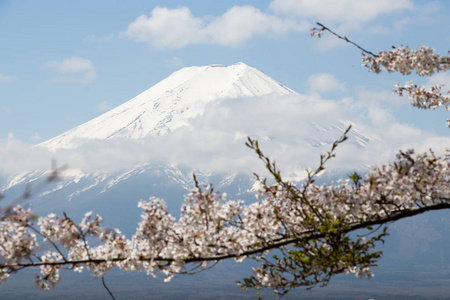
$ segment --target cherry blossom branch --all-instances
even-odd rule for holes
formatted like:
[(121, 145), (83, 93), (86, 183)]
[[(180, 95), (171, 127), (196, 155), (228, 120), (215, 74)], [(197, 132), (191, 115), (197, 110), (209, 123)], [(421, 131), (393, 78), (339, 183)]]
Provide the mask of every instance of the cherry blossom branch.
[(429, 89), (419, 86), (415, 85), (411, 82), (409, 82), (404, 85), (406, 86), (400, 86), (397, 82), (395, 90), (393, 88), (393, 92), (401, 96), (402, 96), (405, 91), (408, 93), (411, 98), (415, 100), (412, 104), (418, 108), (427, 109), (434, 109), (440, 106), (444, 106), (445, 110), (450, 110), (450, 95), (443, 95), (441, 92), (443, 85), (434, 86)]
[[(309, 177), (306, 183), (307, 189), (295, 189), (282, 179), (277, 167), (256, 147), (259, 156), (279, 178), (275, 186), (267, 186), (263, 180), (258, 202), (246, 206), (240, 201), (225, 201), (225, 196), (214, 192), (212, 186), (198, 187), (185, 200), (180, 218), (176, 220), (168, 213), (165, 202), (157, 198), (139, 202), (143, 212), (136, 234), (129, 240), (118, 231), (102, 229), (100, 216), (92, 219), (90, 213), (86, 214), (81, 223), (77, 225), (67, 217), (59, 218), (53, 215), (39, 218), (40, 234), (46, 238), (51, 239), (56, 250), (56, 243), (61, 243), (67, 253), (67, 260), (61, 251), (46, 252), (35, 261), (28, 259), (34, 256), (37, 244), (35, 233), (26, 231), (30, 223), (30, 212), (17, 206), (0, 224), (0, 240), (2, 255), (8, 262), (0, 264), (0, 280), (5, 281), (9, 274), (24, 268), (41, 267), (41, 275), (36, 275), (36, 285), (48, 290), (59, 282), (59, 268), (64, 267), (78, 271), (85, 267), (94, 272), (94, 276), (100, 277), (115, 266), (127, 271), (145, 269), (149, 275), (159, 270), (166, 276), (166, 281), (179, 273), (197, 272), (208, 268), (208, 263), (232, 258), (238, 261), (250, 257), (260, 262), (263, 266), (254, 270), (254, 276), (240, 284), (242, 288), (252, 287), (257, 288), (268, 287), (285, 292), (296, 286), (311, 287), (319, 283), (326, 284), (332, 276), (346, 271), (361, 276), (371, 276), (370, 267), (374, 267), (380, 252), (371, 250), (377, 241), (382, 241), (387, 234), (385, 228), (382, 233), (367, 240), (362, 237), (352, 241), (347, 233), (364, 228), (372, 231), (371, 226), (387, 223), (428, 211), (449, 208), (449, 157), (438, 159), (433, 153), (414, 156), (412, 151), (400, 153), (395, 162), (373, 170), (368, 173), (364, 182), (359, 182), (360, 176), (353, 175), (353, 181), (344, 182), (340, 185), (318, 186), (313, 184), (314, 176)], [(273, 261), (266, 256), (272, 249), (280, 249), (285, 257)], [(97, 237), (103, 243), (90, 249), (86, 242), (86, 237)], [(288, 280), (282, 276), (274, 276), (281, 272), (293, 273), (294, 279)], [(322, 162), (333, 155), (334, 146), (328, 155), (321, 158)], [(192, 269), (188, 264), (196, 264)]]
[[(433, 48), (420, 45), (417, 50), (402, 46), (396, 47), (389, 51), (382, 51), (378, 54), (369, 51), (347, 38), (336, 33), (320, 23), (316, 23), (321, 27), (317, 28), (311, 28), (310, 33), (312, 37), (321, 37), (323, 31), (327, 31), (339, 38), (355, 46), (362, 51), (362, 56), (363, 66), (367, 67), (369, 71), (378, 74), (382, 71), (382, 68), (389, 73), (398, 72), (404, 75), (409, 75), (414, 70), (418, 76), (431, 76), (437, 72), (442, 72), (450, 69), (450, 56), (442, 56), (434, 52)], [(411, 81), (402, 86), (397, 83), (393, 92), (401, 96), (407, 91), (413, 106), (423, 109), (435, 109), (442, 105), (446, 110), (450, 110), (450, 90), (445, 95), (441, 91), (444, 85), (435, 86), (428, 89), (427, 88), (415, 85)], [(450, 119), (448, 119), (447, 124), (450, 128)]]
[(27, 224), (27, 227), (31, 229), (34, 232), (43, 238), (45, 242), (46, 242), (50, 243), (53, 247), (61, 256), (63, 260), (63, 261), (67, 262), (67, 260), (63, 253), (59, 248), (52, 240), (53, 239), (49, 238), (43, 234), (38, 230), (31, 225)]
[[(198, 256), (182, 260), (187, 264), (189, 263), (216, 262), (228, 259), (234, 259), (244, 257), (248, 257), (260, 254), (269, 250), (279, 249), (289, 245), (301, 242), (303, 243), (314, 240), (326, 237), (328, 233), (316, 233), (306, 232), (297, 235), (302, 236), (282, 240), (274, 241), (268, 245), (251, 250), (245, 251), (238, 254), (228, 254), (205, 257)], [(360, 223), (356, 222), (348, 226), (340, 232), (343, 234), (377, 225), (381, 225), (397, 221), (406, 218), (412, 217), (427, 212), (448, 209), (450, 209), (450, 199), (446, 198), (444, 203), (440, 203), (430, 206), (421, 207), (412, 209), (407, 209), (394, 212), (389, 216)], [(94, 259), (90, 258), (77, 260), (43, 261), (24, 263), (18, 263), (14, 265), (0, 263), (0, 268), (12, 267), (16, 267), (21, 269), (25, 268), (45, 266), (67, 266), (71, 269), (74, 265), (91, 264), (102, 264), (110, 262), (124, 262), (130, 258), (125, 257), (116, 257), (108, 259)], [(177, 260), (173, 258), (157, 257), (149, 258), (143, 257), (139, 257), (138, 261), (145, 262), (149, 262), (154, 261), (168, 263), (176, 262)]]

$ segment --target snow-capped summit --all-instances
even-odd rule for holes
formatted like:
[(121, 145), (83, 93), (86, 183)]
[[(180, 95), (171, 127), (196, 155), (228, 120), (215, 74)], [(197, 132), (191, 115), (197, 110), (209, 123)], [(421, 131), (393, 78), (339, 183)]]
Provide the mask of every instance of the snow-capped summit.
[(135, 97), (119, 106), (96, 118), (38, 145), (53, 150), (60, 148), (76, 148), (83, 139), (141, 138), (150, 135), (163, 135), (187, 124), (187, 120), (202, 113), (207, 103), (226, 98), (251, 97), (272, 94), (284, 95), (296, 93), (258, 70), (241, 62), (228, 66), (217, 65), (186, 67), (176, 72), (152, 87)]
[[(214, 183), (216, 188), (235, 197), (254, 199), (253, 189), (255, 179), (250, 173), (242, 172), (243, 166), (253, 166), (239, 150), (232, 148), (235, 143), (242, 143), (242, 149), (247, 136), (262, 138), (267, 142), (265, 146), (270, 146), (272, 141), (277, 144), (274, 148), (283, 150), (277, 154), (281, 156), (291, 144), (296, 156), (310, 151), (314, 154), (320, 151), (326, 151), (348, 126), (349, 121), (321, 117), (314, 111), (311, 99), (298, 94), (257, 70), (241, 62), (230, 66), (213, 65), (183, 68), (139, 95), (106, 113), (37, 146), (52, 150), (71, 149), (75, 151), (59, 151), (55, 154), (62, 156), (62, 162), (69, 164), (71, 168), (59, 176), (61, 180), (46, 187), (29, 202), (34, 213), (43, 215), (49, 213), (48, 209), (67, 212), (74, 218), (81, 218), (86, 211), (97, 211), (110, 222), (108, 226), (122, 228), (126, 225), (130, 234), (136, 229), (128, 220), (139, 218), (141, 212), (136, 206), (138, 199), (145, 199), (150, 195), (163, 198), (174, 204), (180, 204), (184, 196), (193, 186), (192, 174), (194, 171), (201, 183)], [(219, 139), (205, 145), (194, 143), (185, 147), (179, 140), (195, 140), (194, 136), (184, 136), (190, 130), (182, 130), (186, 126), (200, 126), (208, 123), (211, 112), (221, 106), (230, 105), (236, 109), (223, 125), (218, 122)], [(19, 193), (28, 188), (27, 182), (47, 182), (49, 172), (42, 170), (32, 170), (12, 176), (0, 187), (10, 194)], [(355, 125), (351, 135), (353, 147), (363, 147), (372, 140), (363, 130), (359, 132)], [(289, 176), (292, 181), (302, 181), (307, 174), (303, 170), (311, 162), (304, 160), (304, 167), (295, 165)], [(136, 139), (166, 135), (162, 138), (151, 138), (142, 143), (138, 141), (122, 143), (121, 139)], [(256, 112), (254, 118), (258, 123), (246, 125), (248, 114), (242, 112)], [(94, 139), (103, 140), (120, 140), (116, 143), (83, 143)], [(279, 115), (274, 122), (268, 122), (265, 116)], [(292, 113), (289, 120), (284, 113), (287, 107)], [(215, 165), (226, 169), (214, 174)], [(261, 125), (272, 130), (253, 130)], [(171, 152), (170, 146), (176, 145), (173, 153), (162, 153), (166, 151)], [(294, 137), (290, 133), (298, 129), (298, 135)], [(123, 218), (123, 212), (127, 212), (128, 218)], [(177, 151), (183, 152), (179, 160)], [(275, 138), (268, 136), (275, 131)], [(98, 162), (98, 167), (89, 164)], [(278, 113), (276, 105), (282, 108)], [(322, 173), (322, 179), (328, 174)], [(312, 114), (306, 119), (305, 114)]]

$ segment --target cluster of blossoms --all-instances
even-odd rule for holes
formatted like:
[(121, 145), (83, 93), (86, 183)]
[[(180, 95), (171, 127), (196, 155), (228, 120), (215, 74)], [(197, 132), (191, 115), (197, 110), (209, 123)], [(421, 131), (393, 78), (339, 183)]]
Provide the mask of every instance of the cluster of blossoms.
[[(442, 56), (434, 52), (433, 48), (422, 45), (416, 50), (404, 46), (396, 47), (389, 51), (382, 51), (377, 54), (368, 51), (357, 44), (351, 41), (346, 37), (341, 36), (318, 22), (319, 27), (310, 28), (310, 36), (320, 38), (324, 31), (328, 31), (339, 38), (354, 45), (362, 51), (362, 56), (363, 66), (367, 67), (369, 71), (377, 74), (381, 73), (383, 69), (389, 73), (398, 72), (404, 75), (410, 75), (413, 71), (420, 76), (431, 76), (438, 72), (450, 70), (450, 56)], [(402, 96), (404, 92), (408, 93), (409, 97), (412, 101), (413, 106), (424, 109), (434, 109), (442, 105), (446, 110), (450, 110), (450, 91), (445, 94), (441, 92), (444, 85), (434, 86), (428, 89), (409, 82), (402, 86), (397, 83), (393, 92)], [(447, 119), (447, 124), (450, 128), (450, 119)]]
[(344, 181), (337, 185), (309, 185), (305, 190), (299, 190), (287, 184), (274, 187), (265, 187), (264, 200), (259, 203), (269, 212), (268, 221), (273, 230), (277, 230), (277, 234), (267, 245), (276, 244), (283, 255), (272, 260), (256, 257), (262, 264), (262, 268), (254, 269), (254, 276), (241, 285), (244, 289), (249, 287), (258, 288), (269, 287), (287, 291), (294, 286), (313, 286), (319, 282), (327, 282), (332, 275), (346, 272), (353, 273), (359, 277), (372, 277), (371, 267), (381, 253), (372, 251), (376, 243), (386, 235), (386, 231), (367, 240), (363, 238), (352, 240), (346, 235), (347, 232), (377, 224), (381, 224), (432, 209), (450, 208), (450, 157), (440, 160), (431, 153), (414, 156), (412, 151), (400, 153), (394, 163), (384, 165), (380, 168), (374, 168), (365, 175), (367, 179), (363, 182)]
[[(240, 201), (227, 201), (224, 194), (216, 193), (211, 186), (196, 189), (186, 197), (178, 220), (169, 214), (165, 202), (157, 198), (138, 202), (143, 211), (136, 233), (129, 240), (118, 230), (101, 229), (101, 217), (87, 213), (79, 225), (66, 216), (59, 218), (54, 215), (39, 218), (38, 227), (34, 227), (30, 212), (19, 207), (2, 216), (0, 227), (0, 242), (3, 260), (0, 264), (1, 281), (5, 281), (9, 274), (23, 268), (35, 266), (41, 267), (41, 274), (36, 276), (36, 284), (43, 289), (49, 289), (60, 281), (58, 269), (62, 267), (82, 271), (84, 267), (93, 272), (95, 276), (103, 276), (110, 268), (117, 267), (127, 271), (144, 270), (153, 277), (160, 270), (168, 281), (176, 274), (194, 269), (206, 269), (210, 263), (230, 258), (240, 261), (249, 256), (261, 262), (262, 266), (253, 270), (254, 276), (241, 283), (242, 289), (267, 287), (282, 290), (293, 286), (292, 275), (297, 285), (312, 285), (327, 280), (332, 275), (346, 272), (371, 277), (370, 267), (379, 255), (370, 251), (374, 246), (373, 239), (367, 241), (363, 239), (349, 240), (347, 232), (376, 224), (380, 224), (430, 209), (450, 208), (450, 172), (449, 157), (442, 159), (435, 157), (433, 153), (414, 156), (412, 152), (400, 154), (395, 162), (371, 170), (364, 182), (343, 181), (338, 185), (328, 185), (316, 186), (311, 182), (299, 189), (281, 180), (275, 185), (269, 186), (262, 182), (257, 202), (247, 205)], [(40, 236), (55, 249), (40, 255), (36, 251), (37, 241), (36, 235)], [(269, 259), (267, 255), (273, 249), (279, 249), (284, 256)], [(97, 237), (97, 246), (90, 246), (87, 241)]]
[(420, 76), (431, 76), (436, 72), (445, 71), (450, 69), (450, 57), (448, 56), (444, 57), (439, 54), (435, 53), (433, 48), (420, 45), (418, 49), (414, 50), (408, 47), (403, 46), (397, 47), (389, 51), (382, 51), (374, 57), (368, 56), (362, 53), (363, 66), (367, 67), (372, 72), (377, 73), (381, 73), (383, 67), (388, 73), (398, 72), (404, 75), (409, 75), (414, 70)]
[(413, 105), (419, 108), (426, 109), (434, 109), (440, 106), (444, 106), (445, 110), (450, 110), (450, 95), (445, 95), (441, 93), (441, 89), (445, 86), (443, 85), (434, 86), (429, 89), (416, 85), (411, 82), (409, 82), (402, 86), (397, 83), (395, 88), (393, 92), (402, 96), (404, 91), (408, 93), (410, 98), (414, 100)]
[(325, 30), (324, 28), (320, 28), (312, 27), (314, 28), (310, 28), (310, 33), (311, 37), (315, 37), (319, 38), (323, 35), (323, 31)]
[(24, 260), (28, 260), (34, 254), (34, 249), (37, 245), (36, 233), (30, 231), (28, 227), (31, 217), (30, 211), (24, 209), (19, 205), (11, 209), (5, 210), (1, 219), (0, 220), (0, 245), (1, 257), (8, 262), (0, 270), (0, 282), (6, 281), (10, 273), (15, 271), (17, 263), (20, 263)]
[[(404, 75), (409, 75), (414, 70), (420, 76), (430, 76), (437, 72), (450, 70), (450, 56), (442, 56), (434, 52), (433, 48), (420, 45), (418, 49), (414, 50), (407, 47), (397, 47), (389, 51), (383, 51), (374, 57), (369, 56), (362, 53), (363, 66), (367, 67), (370, 71), (378, 74), (382, 71), (382, 67), (388, 72), (399, 72)], [(419, 108), (428, 109), (434, 109), (440, 106), (444, 106), (446, 110), (450, 110), (450, 95), (441, 93), (442, 85), (432, 87), (429, 89), (408, 82), (404, 86), (400, 86), (397, 82), (394, 92), (402, 96), (405, 90), (413, 101), (413, 105)]]

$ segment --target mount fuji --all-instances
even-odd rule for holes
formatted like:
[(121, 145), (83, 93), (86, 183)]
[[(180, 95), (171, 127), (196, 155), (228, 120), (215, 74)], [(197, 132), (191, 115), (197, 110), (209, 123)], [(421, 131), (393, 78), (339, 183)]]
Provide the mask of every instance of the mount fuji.
[[(134, 234), (141, 211), (137, 207), (138, 200), (153, 196), (165, 199), (172, 214), (177, 215), (184, 196), (193, 188), (192, 174), (194, 171), (201, 183), (213, 183), (216, 189), (228, 193), (228, 198), (249, 201), (254, 198), (253, 164), (248, 168), (248, 157), (230, 148), (235, 144), (242, 149), (247, 136), (260, 139), (264, 151), (269, 148), (270, 156), (282, 163), (285, 156), (293, 172), (292, 180), (299, 182), (305, 177), (304, 168), (313, 166), (319, 155), (329, 150), (332, 143), (352, 124), (349, 141), (344, 144), (349, 153), (368, 148), (377, 141), (376, 135), (349, 121), (336, 118), (338, 106), (333, 102), (301, 95), (279, 83), (262, 72), (243, 63), (238, 63), (230, 66), (215, 65), (183, 68), (137, 96), (104, 114), (49, 140), (35, 146), (32, 150), (63, 156), (62, 163), (69, 162), (69, 168), (60, 173), (59, 181), (46, 184), (51, 171), (31, 170), (11, 176), (1, 183), (0, 188), (9, 200), (43, 184), (42, 189), (34, 193), (26, 204), (38, 215), (66, 212), (73, 220), (80, 221), (84, 213), (90, 211), (103, 217), (105, 226), (119, 228), (128, 236)], [(446, 214), (434, 214), (432, 219), (426, 215), (392, 224), (393, 235), (389, 242), (391, 246), (379, 269), (381, 281), (365, 283), (369, 292), (405, 281), (395, 268), (400, 265), (406, 271), (411, 265), (411, 261), (420, 262), (426, 266), (407, 273), (422, 272), (415, 277), (419, 283), (430, 274), (424, 271), (432, 266), (436, 274), (448, 273), (448, 240), (440, 241), (450, 229)], [(150, 284), (154, 288), (156, 283), (144, 276), (136, 285), (136, 276), (126, 282), (122, 277), (115, 282), (124, 289), (124, 298)], [(189, 287), (198, 286), (200, 291), (222, 281), (225, 274), (233, 282), (237, 273), (221, 272), (214, 283), (208, 278), (189, 281)], [(320, 176), (319, 181), (335, 180), (352, 171), (352, 169), (338, 169)], [(353, 296), (359, 285), (341, 279), (335, 290), (342, 292), (341, 287), (348, 285), (347, 294)], [(150, 290), (162, 289), (168, 294), (173, 293), (173, 286), (159, 286)], [(431, 249), (437, 249), (428, 260), (422, 259)], [(345, 162), (355, 161), (357, 157), (350, 153)], [(219, 165), (226, 166), (219, 172), (214, 172), (214, 166)], [(391, 289), (401, 294), (403, 286), (399, 285)], [(292, 161), (292, 157), (301, 158), (301, 163), (296, 165)], [(198, 156), (204, 156), (205, 163), (199, 164)], [(97, 168), (97, 161), (104, 161), (102, 168)], [(172, 156), (181, 154), (181, 159), (175, 161)], [(121, 161), (120, 167), (109, 167)], [(246, 270), (242, 276), (250, 275)], [(189, 151), (197, 152), (186, 156)]]
[[(34, 147), (35, 149), (48, 151), (55, 155), (69, 151), (85, 157), (91, 156), (99, 149), (95, 147), (100, 144), (105, 152), (115, 152), (109, 145), (126, 144), (128, 150), (109, 156), (106, 163), (111, 164), (125, 156), (133, 156), (134, 147), (146, 152), (146, 147), (154, 147), (154, 143), (181, 132), (195, 136), (198, 129), (187, 130), (200, 120), (211, 105), (236, 101), (241, 105), (252, 103), (260, 106), (260, 99), (273, 99), (272, 104), (281, 105), (291, 96), (295, 97), (299, 95), (258, 70), (243, 63), (228, 66), (216, 65), (183, 68), (132, 99), (98, 117)], [(69, 169), (62, 173), (58, 182), (47, 186), (29, 201), (33, 211), (39, 214), (49, 213), (48, 208), (55, 212), (64, 211), (71, 214), (74, 218), (81, 217), (84, 212), (91, 210), (102, 215), (106, 224), (133, 232), (136, 224), (128, 221), (138, 219), (140, 211), (136, 207), (138, 199), (154, 196), (166, 199), (169, 203), (169, 208), (176, 212), (184, 196), (193, 186), (192, 174), (194, 170), (201, 183), (213, 182), (216, 187), (234, 197), (254, 198), (252, 190), (255, 181), (250, 172), (246, 173), (233, 171), (215, 173), (208, 169), (197, 168), (160, 159), (142, 159), (114, 170), (88, 170), (71, 165)], [(332, 120), (324, 124), (318, 122), (306, 122), (301, 125), (307, 133), (304, 139), (305, 147), (315, 153), (319, 147), (327, 149), (332, 142), (343, 133), (350, 122), (346, 121)], [(2, 189), (9, 195), (18, 195), (25, 189), (27, 184), (36, 185), (48, 177), (50, 171), (31, 171), (8, 178)], [(277, 138), (239, 128), (232, 129), (232, 125), (226, 125), (236, 132), (230, 134), (234, 138), (241, 137), (238, 142), (243, 147), (246, 136), (256, 136), (264, 141)], [(363, 147), (373, 139), (369, 135), (360, 134), (357, 130), (352, 132), (352, 143), (357, 147)], [(219, 161), (223, 158), (212, 155), (211, 161)], [(91, 152), (83, 152), (85, 145), (90, 145)], [(252, 122), (251, 118), (244, 117), (245, 121)], [(175, 148), (184, 146), (173, 144)], [(232, 158), (237, 161), (242, 158)]]
[(202, 114), (206, 105), (211, 102), (226, 98), (253, 97), (271, 94), (280, 95), (296, 94), (297, 93), (277, 82), (260, 71), (243, 63), (238, 63), (227, 67), (219, 65), (214, 65), (199, 67), (189, 67), (181, 69), (147, 90), (132, 99), (104, 114), (92, 120), (43, 143), (39, 145), (52, 150), (60, 148), (76, 148), (81, 139), (138, 139), (150, 135), (158, 136), (167, 134), (178, 128), (188, 125), (188, 120)]

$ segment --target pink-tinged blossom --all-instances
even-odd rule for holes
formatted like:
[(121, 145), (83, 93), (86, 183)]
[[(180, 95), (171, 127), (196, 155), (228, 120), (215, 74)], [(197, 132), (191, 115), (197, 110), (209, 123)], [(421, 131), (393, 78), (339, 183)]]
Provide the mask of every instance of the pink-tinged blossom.
[(408, 47), (400, 46), (388, 51), (382, 51), (375, 57), (368, 56), (362, 53), (363, 66), (367, 67), (372, 72), (377, 73), (381, 73), (383, 67), (388, 73), (398, 72), (404, 75), (409, 75), (413, 70), (420, 76), (431, 76), (436, 72), (445, 71), (450, 69), (450, 56), (442, 56), (439, 54), (435, 53), (433, 48), (420, 45), (418, 49), (414, 50)]
[[(409, 75), (413, 71), (420, 76), (431, 76), (437, 72), (446, 71), (450, 69), (450, 56), (442, 56), (434, 52), (433, 48), (420, 45), (417, 50), (402, 46), (393, 49), (389, 51), (382, 51), (374, 57), (366, 55), (362, 53), (363, 66), (369, 68), (369, 72), (380, 73), (383, 69), (389, 73), (398, 72), (404, 75)], [(441, 92), (445, 85), (434, 86), (428, 89), (414, 84), (411, 81), (402, 86), (397, 83), (394, 92), (402, 96), (404, 92), (408, 93), (409, 97), (412, 101), (413, 106), (424, 109), (434, 109), (443, 105), (446, 110), (450, 110), (450, 94)]]
[[(416, 50), (404, 46), (396, 47), (389, 51), (382, 51), (376, 54), (365, 49), (347, 38), (336, 33), (322, 24), (318, 23), (319, 27), (310, 28), (310, 36), (320, 38), (324, 31), (329, 31), (330, 33), (362, 50), (362, 56), (363, 66), (368, 68), (370, 72), (378, 74), (382, 72), (383, 69), (389, 73), (398, 72), (404, 75), (410, 75), (413, 71), (420, 76), (431, 76), (436, 73), (446, 71), (450, 69), (450, 56), (442, 56), (434, 52), (433, 48), (422, 45)], [(442, 93), (441, 91), (445, 85), (439, 85), (428, 88), (416, 85), (411, 82), (409, 82), (402, 86), (397, 83), (393, 92), (402, 96), (404, 92), (408, 93), (409, 97), (412, 101), (413, 106), (423, 109), (434, 109), (443, 105), (446, 110), (450, 110), (450, 91)], [(446, 124), (450, 128), (450, 119), (446, 119)]]
[[(167, 282), (175, 275), (190, 268), (191, 263), (199, 263), (201, 268), (207, 267), (209, 261), (231, 258), (241, 261), (253, 253), (263, 257), (269, 253), (272, 245), (279, 243), (280, 250), (291, 243), (295, 244), (310, 233), (321, 234), (319, 229), (323, 221), (323, 216), (329, 216), (347, 226), (389, 218), (403, 212), (408, 212), (450, 202), (450, 174), (449, 157), (437, 158), (432, 152), (416, 155), (411, 151), (398, 154), (396, 162), (371, 169), (366, 175), (366, 180), (357, 184), (344, 180), (338, 185), (308, 185), (304, 191), (298, 189), (294, 192), (282, 185), (267, 186), (261, 183), (257, 202), (247, 205), (240, 201), (227, 201), (225, 194), (216, 193), (211, 186), (196, 189), (186, 197), (179, 220), (168, 213), (166, 204), (162, 199), (154, 198), (138, 202), (143, 211), (136, 233), (128, 240), (118, 229), (110, 230), (101, 228), (101, 216), (92, 217), (88, 212), (78, 225), (67, 217), (59, 218), (53, 214), (38, 219), (39, 233), (47, 243), (52, 243), (55, 249), (40, 256), (40, 261), (35, 261), (36, 236), (30, 221), (30, 212), (18, 206), (9, 214), (3, 216), (0, 226), (1, 254), (8, 262), (0, 265), (0, 281), (5, 281), (13, 270), (20, 266), (41, 265), (41, 274), (36, 275), (35, 282), (41, 289), (50, 289), (59, 282), (59, 267), (65, 266), (80, 272), (87, 267), (97, 277), (102, 276), (115, 267), (128, 271), (146, 270), (148, 274), (154, 276), (157, 270), (162, 271)], [(265, 265), (253, 270), (256, 287), (276, 288), (288, 284), (289, 280)], [(323, 239), (319, 244), (301, 246), (314, 272), (320, 270), (318, 249), (322, 249), (319, 255), (332, 255), (335, 248)], [(332, 268), (336, 273), (347, 272), (360, 277), (372, 277), (369, 265), (350, 264), (337, 261)], [(369, 250), (374, 246), (363, 239), (354, 242), (361, 249)], [(87, 237), (97, 237), (101, 243), (93, 247), (88, 244)], [(286, 267), (284, 260), (278, 260), (277, 265)], [(31, 258), (33, 262), (23, 262)]]
[(445, 95), (441, 93), (441, 89), (445, 86), (443, 85), (434, 86), (428, 89), (424, 87), (419, 86), (415, 85), (410, 81), (403, 86), (397, 83), (396, 88), (392, 91), (402, 97), (405, 90), (409, 95), (409, 96), (413, 101), (413, 106), (424, 109), (434, 109), (440, 106), (444, 106), (445, 110), (450, 110), (450, 95)]

